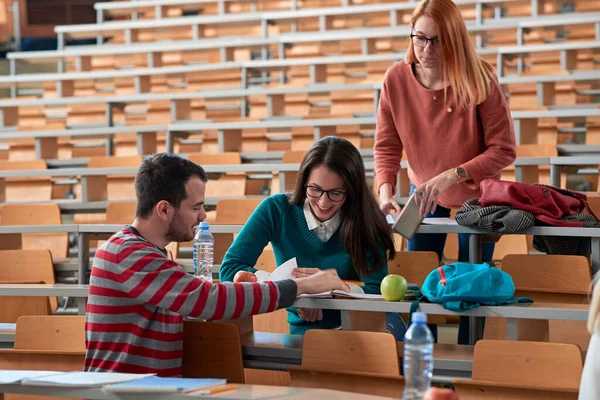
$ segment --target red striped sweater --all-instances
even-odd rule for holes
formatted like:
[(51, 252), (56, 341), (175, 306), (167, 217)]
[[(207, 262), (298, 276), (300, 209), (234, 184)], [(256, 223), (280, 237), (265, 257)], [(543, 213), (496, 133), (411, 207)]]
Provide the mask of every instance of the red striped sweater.
[(298, 288), (292, 280), (276, 282), (211, 284), (185, 272), (183, 268), (171, 260), (158, 248), (134, 232), (130, 227), (126, 227), (108, 240), (96, 253), (92, 268), (86, 317), (85, 331), (86, 355), (84, 371), (115, 371), (133, 373), (155, 373), (161, 376), (181, 376), (183, 333), (183, 316), (205, 319), (232, 319), (271, 311), (292, 305)]

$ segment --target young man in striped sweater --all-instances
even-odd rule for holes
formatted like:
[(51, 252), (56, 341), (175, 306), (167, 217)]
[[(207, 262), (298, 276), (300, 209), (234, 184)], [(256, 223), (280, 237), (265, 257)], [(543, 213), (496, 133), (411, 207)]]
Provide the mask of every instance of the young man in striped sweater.
[(335, 273), (319, 273), (307, 278), (261, 283), (234, 283), (212, 284), (185, 272), (183, 268), (168, 258), (165, 246), (172, 241), (184, 242), (194, 239), (195, 228), (206, 216), (203, 206), (207, 175), (200, 166), (173, 154), (161, 153), (146, 159), (140, 167), (135, 182), (137, 205), (135, 220), (113, 236), (97, 251), (92, 266), (85, 329), (86, 357), (84, 371), (113, 371), (133, 373), (155, 373), (161, 376), (181, 376), (183, 318), (187, 316), (215, 320), (238, 318), (291, 306), (298, 294), (321, 292), (334, 289), (346, 290), (346, 286)]

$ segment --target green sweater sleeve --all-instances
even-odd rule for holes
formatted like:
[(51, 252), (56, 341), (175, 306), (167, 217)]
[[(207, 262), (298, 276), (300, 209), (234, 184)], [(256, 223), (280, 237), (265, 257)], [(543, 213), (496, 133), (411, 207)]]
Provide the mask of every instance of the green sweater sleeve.
[(281, 218), (281, 214), (280, 205), (282, 199), (278, 198), (285, 195), (275, 195), (264, 200), (251, 215), (225, 255), (219, 271), (219, 276), (221, 281), (232, 281), (236, 273), (241, 270), (253, 272), (257, 271), (254, 267), (265, 246), (271, 241), (275, 234)]

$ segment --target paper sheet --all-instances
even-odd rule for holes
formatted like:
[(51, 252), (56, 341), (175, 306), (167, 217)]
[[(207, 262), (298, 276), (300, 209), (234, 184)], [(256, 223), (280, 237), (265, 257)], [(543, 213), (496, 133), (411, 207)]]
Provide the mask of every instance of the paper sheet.
[(21, 370), (0, 370), (0, 384), (9, 384), (20, 383), (22, 380), (54, 375), (61, 374), (61, 372), (53, 371), (43, 371)]
[(423, 224), (434, 225), (458, 225), (455, 219), (451, 218), (424, 218), (422, 222)]
[(274, 281), (278, 281), (288, 279), (296, 279), (292, 274), (293, 270), (298, 267), (296, 258), (295, 257), (289, 260), (288, 260), (276, 268), (269, 276), (265, 278), (265, 280)]
[(22, 381), (22, 385), (50, 386), (67, 387), (93, 387), (126, 382), (152, 376), (155, 374), (131, 374), (123, 373), (101, 372), (71, 372), (57, 375), (28, 379)]

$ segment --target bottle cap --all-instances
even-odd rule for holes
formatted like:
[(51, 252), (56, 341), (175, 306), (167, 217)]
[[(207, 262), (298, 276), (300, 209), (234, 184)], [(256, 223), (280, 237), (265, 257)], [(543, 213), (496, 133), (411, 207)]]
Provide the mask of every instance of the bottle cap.
[(427, 314), (426, 314), (422, 312), (416, 312), (412, 314), (412, 322), (415, 323), (426, 323), (427, 321)]
[(209, 222), (202, 222), (199, 224), (199, 228), (202, 230), (208, 230), (210, 225)]

